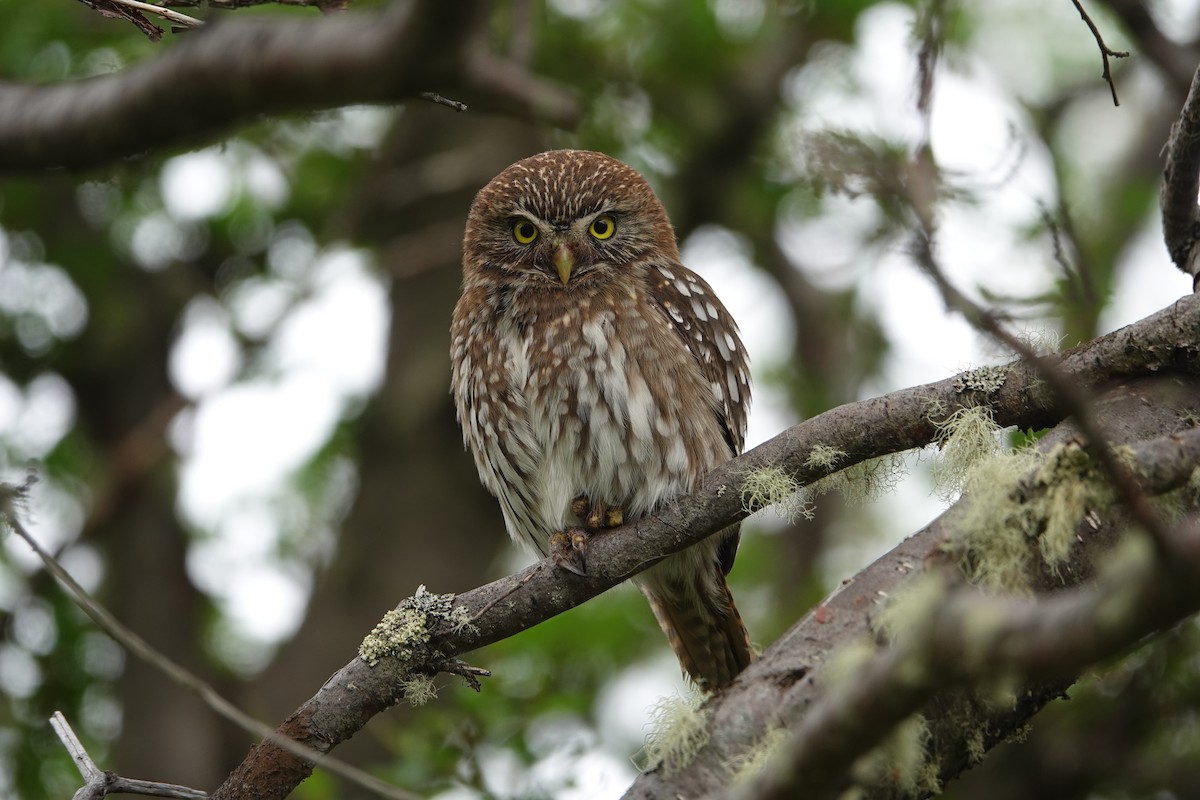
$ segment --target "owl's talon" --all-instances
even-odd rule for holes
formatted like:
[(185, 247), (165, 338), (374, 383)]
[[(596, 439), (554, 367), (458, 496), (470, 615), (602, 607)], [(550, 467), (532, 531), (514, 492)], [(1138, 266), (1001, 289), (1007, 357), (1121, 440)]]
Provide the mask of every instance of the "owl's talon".
[(549, 558), (558, 566), (577, 575), (586, 576), (586, 559), (588, 534), (582, 530), (573, 528), (552, 533), (549, 538)]
[(570, 513), (578, 519), (583, 520), (587, 518), (591, 504), (590, 500), (585, 494), (581, 494), (572, 500), (570, 508)]
[(572, 501), (570, 508), (571, 514), (579, 519), (584, 529), (591, 534), (607, 528), (619, 527), (624, 521), (623, 509), (617, 506), (610, 506), (602, 502), (592, 503), (587, 495), (581, 494)]

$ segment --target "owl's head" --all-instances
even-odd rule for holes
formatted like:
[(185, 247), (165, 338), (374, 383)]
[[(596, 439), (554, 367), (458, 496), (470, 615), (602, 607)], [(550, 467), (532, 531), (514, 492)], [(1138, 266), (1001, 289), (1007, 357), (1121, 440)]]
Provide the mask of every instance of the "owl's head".
[(570, 288), (601, 282), (643, 267), (652, 259), (679, 260), (673, 229), (662, 206), (643, 177), (630, 167), (602, 153), (574, 150), (557, 150), (539, 154), (510, 165), (478, 193), (469, 213), (464, 241), (464, 270), (467, 280), (523, 280), (548, 287)]

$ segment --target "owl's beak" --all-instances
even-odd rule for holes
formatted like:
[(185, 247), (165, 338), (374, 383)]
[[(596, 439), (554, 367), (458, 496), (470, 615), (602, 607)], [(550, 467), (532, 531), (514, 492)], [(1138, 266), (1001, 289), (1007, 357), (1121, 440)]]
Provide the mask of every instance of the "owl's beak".
[(554, 264), (561, 281), (565, 285), (567, 284), (573, 271), (575, 264), (574, 254), (566, 243), (560, 243), (557, 247), (554, 254)]

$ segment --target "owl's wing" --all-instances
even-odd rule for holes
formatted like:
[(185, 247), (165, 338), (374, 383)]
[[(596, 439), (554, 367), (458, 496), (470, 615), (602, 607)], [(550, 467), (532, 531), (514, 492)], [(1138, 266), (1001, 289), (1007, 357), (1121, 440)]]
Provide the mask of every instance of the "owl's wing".
[(732, 455), (740, 454), (744, 445), (750, 399), (749, 368), (745, 349), (740, 339), (736, 323), (708, 284), (695, 273), (678, 263), (655, 264), (650, 270), (650, 290), (652, 298), (663, 310), (674, 328), (695, 358), (704, 378), (711, 388), (719, 420)]
[[(738, 334), (736, 323), (707, 283), (695, 273), (678, 263), (658, 264), (651, 268), (650, 292), (694, 357), (713, 394), (715, 409), (732, 456), (740, 454), (744, 445), (750, 399), (749, 368), (745, 349)], [(720, 537), (716, 558), (722, 571), (727, 574), (732, 567), (740, 538), (740, 525), (735, 525)]]

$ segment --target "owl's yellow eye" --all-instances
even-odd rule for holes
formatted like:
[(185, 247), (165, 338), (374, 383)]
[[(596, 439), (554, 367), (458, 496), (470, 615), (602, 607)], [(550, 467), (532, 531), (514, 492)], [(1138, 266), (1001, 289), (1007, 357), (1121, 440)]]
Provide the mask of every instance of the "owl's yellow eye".
[(615, 219), (611, 216), (606, 214), (598, 217), (592, 222), (588, 229), (590, 234), (595, 238), (599, 240), (604, 240), (610, 238), (615, 231)]
[(534, 241), (538, 236), (539, 232), (536, 226), (531, 222), (527, 220), (519, 220), (514, 223), (512, 230), (514, 238), (521, 244), (528, 244)]

